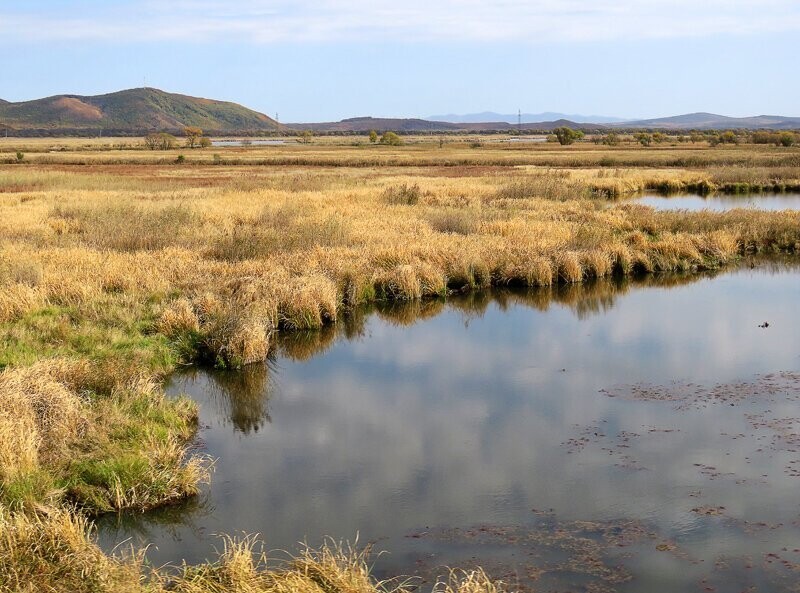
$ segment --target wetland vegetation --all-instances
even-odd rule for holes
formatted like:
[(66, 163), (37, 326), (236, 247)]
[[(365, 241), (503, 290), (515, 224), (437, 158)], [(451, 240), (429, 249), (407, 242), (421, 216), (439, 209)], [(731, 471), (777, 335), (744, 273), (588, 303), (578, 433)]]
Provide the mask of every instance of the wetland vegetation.
[[(0, 590), (113, 591), (145, 590), (372, 591), (382, 587), (369, 573), (363, 552), (329, 544), (300, 554), (280, 566), (266, 569), (255, 538), (229, 540), (219, 559), (167, 571), (153, 570), (138, 549), (124, 556), (104, 554), (89, 537), (89, 517), (126, 510), (144, 511), (194, 498), (213, 477), (213, 460), (197, 449), (198, 407), (189, 397), (165, 397), (163, 379), (188, 364), (231, 370), (262, 363), (283, 348), (303, 352), (304, 345), (352, 322), (354, 310), (371, 303), (409, 303), (435, 311), (451, 294), (508, 287), (555, 287), (620, 278), (722, 269), (755, 254), (796, 253), (800, 242), (800, 213), (752, 208), (717, 212), (661, 211), (615, 198), (641, 191), (791, 191), (800, 188), (800, 149), (762, 145), (648, 147), (486, 143), (475, 148), (465, 139), (407, 138), (403, 146), (371, 145), (367, 139), (314, 139), (311, 143), (150, 152), (129, 141), (5, 140), (0, 150), (0, 366)], [(437, 585), (439, 591), (487, 591), (496, 586), (477, 568)], [(407, 586), (393, 580), (382, 588)]]

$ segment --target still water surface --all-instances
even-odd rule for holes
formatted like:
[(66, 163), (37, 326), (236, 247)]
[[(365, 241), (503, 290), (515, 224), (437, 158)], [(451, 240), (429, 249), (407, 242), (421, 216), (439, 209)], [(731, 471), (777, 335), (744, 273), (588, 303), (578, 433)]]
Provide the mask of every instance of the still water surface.
[(770, 211), (793, 210), (800, 210), (800, 193), (768, 193), (735, 195), (723, 194), (712, 194), (703, 196), (698, 194), (678, 194), (666, 196), (654, 193), (646, 193), (631, 199), (640, 204), (650, 206), (658, 210), (680, 210), (699, 211), (703, 210), (718, 211), (726, 211), (738, 208), (756, 209)]
[(153, 544), (148, 557), (157, 564), (212, 558), (218, 533), (259, 532), (271, 549), (296, 549), (296, 542), (318, 543), (321, 535), (369, 542), (388, 552), (375, 560), (378, 575), (415, 574), (430, 579), (445, 565), (481, 565), (521, 590), (671, 593), (681, 591), (795, 591), (800, 573), (800, 275), (797, 268), (759, 264), (711, 277), (655, 276), (640, 282), (608, 282), (528, 292), (499, 292), (364, 311), (328, 329), (284, 339), (272, 361), (236, 373), (195, 371), (173, 377), (168, 391), (189, 394), (201, 404), (200, 445), (218, 461), (213, 481), (199, 501), (177, 509), (103, 521), (99, 541), (107, 550), (130, 537), (136, 544)]
[(284, 140), (276, 139), (267, 140), (263, 139), (254, 139), (249, 141), (237, 140), (212, 140), (212, 146), (227, 147), (258, 146), (278, 146), (286, 144)]

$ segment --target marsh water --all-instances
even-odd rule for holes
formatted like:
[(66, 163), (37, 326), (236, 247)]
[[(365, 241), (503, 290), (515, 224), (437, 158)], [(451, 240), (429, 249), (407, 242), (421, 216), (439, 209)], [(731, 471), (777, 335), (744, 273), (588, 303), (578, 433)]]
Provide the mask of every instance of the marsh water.
[(219, 533), (259, 533), (271, 550), (296, 550), (298, 541), (318, 545), (321, 535), (368, 544), (387, 553), (374, 558), (377, 575), (416, 575), (428, 583), (447, 566), (482, 566), (516, 590), (673, 593), (677, 591), (796, 591), (800, 573), (800, 269), (787, 264), (758, 261), (717, 275), (650, 276), (638, 281), (612, 281), (531, 291), (499, 291), (361, 310), (323, 331), (286, 336), (269, 363), (227, 373), (195, 370), (172, 377), (169, 393), (187, 393), (200, 403), (199, 447), (217, 460), (213, 482), (199, 499), (181, 507), (149, 514), (105, 518), (98, 527), (101, 546), (110, 550), (121, 542), (152, 545), (148, 557), (157, 564), (213, 558)]
[(225, 147), (261, 146), (277, 146), (284, 145), (286, 141), (279, 139), (251, 139), (249, 140), (212, 140), (212, 146)]
[(738, 208), (744, 208), (770, 211), (791, 210), (800, 210), (800, 193), (781, 193), (766, 192), (762, 193), (738, 194), (713, 194), (703, 195), (691, 193), (668, 195), (653, 193), (646, 193), (631, 199), (637, 203), (653, 207), (658, 210), (680, 210), (699, 211), (703, 210), (718, 211), (726, 211)]

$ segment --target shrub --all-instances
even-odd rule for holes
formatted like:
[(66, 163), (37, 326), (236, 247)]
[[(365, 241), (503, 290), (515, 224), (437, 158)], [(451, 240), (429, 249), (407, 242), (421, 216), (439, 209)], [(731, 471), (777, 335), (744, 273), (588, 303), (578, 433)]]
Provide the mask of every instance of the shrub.
[(777, 146), (783, 146), (788, 147), (794, 145), (796, 142), (796, 135), (790, 131), (779, 132), (775, 131), (757, 131), (752, 133), (751, 138), (751, 142), (755, 144), (773, 144)]
[(584, 138), (584, 132), (574, 130), (565, 126), (554, 129), (553, 132), (556, 138), (561, 145), (568, 145), (573, 144), (577, 140)]
[(17, 151), (16, 154), (17, 163), (18, 162), (22, 162), (24, 159), (25, 154), (21, 152), (21, 151)]
[(201, 139), (200, 137), (199, 144), (200, 148), (207, 148), (211, 146), (212, 142), (210, 138), (206, 137), (202, 137)]
[(787, 147), (793, 146), (796, 142), (796, 136), (791, 132), (784, 132), (780, 134), (779, 141), (782, 146)]
[(144, 141), (145, 147), (151, 150), (169, 150), (175, 147), (177, 140), (175, 137), (167, 133), (152, 133), (145, 136)]
[(387, 203), (395, 205), (414, 205), (418, 203), (422, 193), (418, 184), (411, 185), (405, 184), (396, 186), (388, 187), (383, 191), (383, 198)]
[(185, 156), (181, 154), (177, 156), (176, 161), (177, 164), (181, 164), (185, 162)]
[(395, 132), (387, 131), (382, 136), (380, 140), (380, 144), (394, 146), (399, 146), (403, 144), (402, 140)]
[(184, 133), (186, 137), (186, 146), (190, 148), (194, 148), (199, 142), (203, 134), (203, 132), (201, 128), (193, 126), (188, 126), (184, 128)]
[(752, 133), (751, 138), (751, 142), (754, 144), (778, 144), (779, 142), (780, 134), (776, 132), (764, 131), (757, 131)]

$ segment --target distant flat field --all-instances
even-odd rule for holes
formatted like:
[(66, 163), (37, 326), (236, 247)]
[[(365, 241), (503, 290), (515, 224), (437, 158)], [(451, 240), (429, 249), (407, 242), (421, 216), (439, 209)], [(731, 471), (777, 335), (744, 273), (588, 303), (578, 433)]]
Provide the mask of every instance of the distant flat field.
[(351, 136), (314, 137), (307, 145), (301, 138), (287, 137), (281, 146), (215, 146), (203, 149), (187, 149), (180, 138), (177, 149), (165, 151), (145, 150), (142, 138), (33, 138), (0, 138), (0, 159), (10, 163), (16, 161), (16, 151), (24, 152), (26, 162), (46, 164), (120, 164), (173, 163), (181, 154), (186, 164), (264, 164), (295, 164), (307, 166), (403, 166), (425, 165), (458, 166), (464, 165), (513, 166), (528, 165), (574, 167), (611, 167), (624, 166), (647, 167), (701, 167), (719, 165), (756, 166), (800, 166), (800, 149), (758, 145), (732, 145), (709, 147), (707, 143), (669, 142), (647, 147), (631, 142), (612, 147), (585, 142), (567, 146), (546, 142), (512, 142), (509, 136), (492, 135), (488, 136), (403, 136), (404, 145), (396, 147), (371, 144), (367, 137)]

